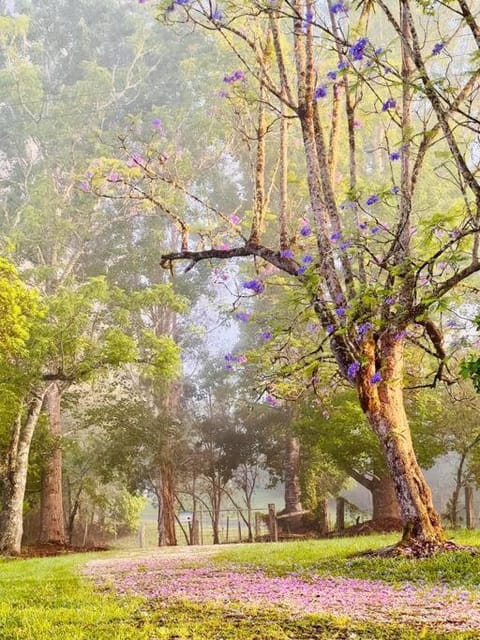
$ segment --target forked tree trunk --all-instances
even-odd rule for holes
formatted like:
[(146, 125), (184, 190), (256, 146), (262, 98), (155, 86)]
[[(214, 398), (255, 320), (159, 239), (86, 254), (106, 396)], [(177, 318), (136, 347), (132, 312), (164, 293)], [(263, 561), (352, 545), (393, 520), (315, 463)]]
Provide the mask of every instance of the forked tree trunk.
[(373, 481), (371, 489), (373, 510), (372, 517), (373, 520), (379, 520), (388, 518), (395, 519), (401, 519), (401, 514), (395, 491), (395, 486), (390, 476), (384, 476)]
[[(392, 333), (384, 333), (376, 350), (373, 341), (365, 342), (364, 347), (365, 355), (370, 364), (362, 368), (358, 383), (360, 401), (371, 426), (379, 439), (386, 457), (387, 466), (393, 481), (403, 523), (403, 543), (407, 544), (415, 540), (418, 544), (443, 542), (444, 538), (439, 516), (434, 508), (431, 491), (417, 462), (404, 406), (402, 384), (403, 362), (403, 342)], [(375, 354), (380, 355), (383, 381), (376, 384), (371, 384), (371, 378), (375, 370)]]
[(19, 555), (21, 551), (21, 543), (23, 532), (23, 505), (27, 478), (29, 453), (32, 439), (40, 414), (45, 393), (43, 389), (29, 403), (26, 416), (19, 415), (15, 423), (7, 452), (6, 469), (2, 499), (2, 508), (0, 514), (0, 553), (7, 555)]
[(62, 481), (62, 450), (60, 439), (62, 434), (61, 415), (61, 391), (58, 383), (54, 383), (49, 389), (45, 397), (45, 409), (48, 416), (50, 433), (54, 443), (54, 448), (46, 463), (42, 476), (39, 543), (51, 543), (63, 545), (66, 543), (65, 532), (63, 500)]

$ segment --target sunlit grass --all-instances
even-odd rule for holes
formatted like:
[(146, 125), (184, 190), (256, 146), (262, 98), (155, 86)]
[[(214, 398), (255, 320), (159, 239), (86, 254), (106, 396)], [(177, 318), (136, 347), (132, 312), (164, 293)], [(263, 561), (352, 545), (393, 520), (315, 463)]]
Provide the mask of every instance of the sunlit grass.
[[(222, 550), (214, 557), (218, 563), (232, 563), (241, 567), (259, 567), (276, 574), (295, 572), (303, 575), (314, 574), (324, 576), (340, 576), (384, 580), (391, 583), (397, 583), (407, 581), (430, 584), (438, 583), (477, 588), (480, 584), (480, 556), (473, 556), (468, 552), (444, 553), (429, 559), (415, 560), (392, 558), (363, 557), (356, 555), (362, 552), (388, 546), (398, 541), (398, 534), (381, 535), (270, 544), (243, 545)], [(448, 533), (448, 537), (464, 545), (480, 546), (480, 531), (456, 531)]]
[[(265, 611), (237, 606), (226, 610), (220, 605), (197, 605), (185, 602), (165, 606), (157, 602), (134, 597), (119, 597), (110, 592), (100, 592), (80, 574), (80, 569), (94, 554), (41, 559), (0, 561), (0, 640), (7, 640), (232, 640), (305, 640), (309, 639), (412, 640), (417, 638), (458, 640), (476, 637), (475, 634), (447, 633), (442, 634), (384, 625), (358, 623), (326, 616), (310, 616), (298, 620), (278, 611)], [(464, 553), (447, 554), (425, 561), (388, 560), (350, 557), (357, 552), (392, 544), (398, 535), (379, 536), (272, 544), (241, 545), (218, 550), (217, 562), (233, 562), (241, 568), (255, 566), (277, 573), (297, 571), (305, 575), (311, 573), (385, 579), (391, 582), (406, 580), (447, 583), (472, 587), (480, 585), (480, 566), (478, 558)], [(480, 535), (476, 532), (455, 533), (456, 540), (468, 544), (480, 544)]]

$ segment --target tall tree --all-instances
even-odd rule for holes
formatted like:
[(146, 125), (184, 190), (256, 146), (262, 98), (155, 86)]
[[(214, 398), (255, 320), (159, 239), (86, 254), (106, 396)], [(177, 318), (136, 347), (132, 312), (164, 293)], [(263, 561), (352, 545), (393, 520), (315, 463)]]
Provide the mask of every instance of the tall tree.
[[(426, 482), (416, 459), (403, 400), (404, 349), (409, 328), (419, 331), (419, 340), (436, 355), (439, 364), (432, 385), (446, 376), (446, 353), (437, 313), (453, 291), (479, 271), (478, 248), (480, 185), (470, 158), (476, 120), (473, 104), (478, 92), (478, 39), (480, 31), (472, 4), (462, 0), (432, 8), (402, 0), (394, 7), (382, 0), (349, 12), (343, 1), (322, 9), (310, 0), (272, 3), (248, 2), (215, 11), (199, 2), (169, 4), (168, 18), (187, 19), (216, 33), (235, 50), (244, 69), (224, 77), (227, 87), (243, 82), (248, 72), (249, 86), (260, 104), (267, 102), (271, 120), (287, 117), (294, 122), (302, 147), (308, 190), (308, 209), (304, 221), (295, 221), (302, 244), (296, 257), (282, 246), (279, 217), (268, 218), (263, 204), (264, 138), (260, 123), (255, 163), (255, 197), (250, 221), (236, 231), (234, 246), (225, 249), (206, 245), (207, 228), (187, 239), (190, 222), (179, 210), (173, 218), (184, 232), (181, 249), (163, 255), (162, 262), (168, 268), (177, 260), (189, 261), (189, 269), (202, 260), (254, 257), (258, 264), (269, 263), (304, 287), (305, 295), (322, 328), (321, 349), (329, 347), (341, 375), (353, 385), (366, 418), (381, 444), (395, 488), (404, 525), (403, 543), (415, 542), (427, 550), (442, 543), (444, 535)], [(371, 180), (369, 159), (358, 147), (357, 129), (360, 118), (373, 122), (390, 173)], [(430, 216), (421, 211), (429, 190), (429, 171), (454, 176)], [(339, 180), (340, 158), (334, 145), (340, 125), (347, 134), (349, 149), (342, 167), (348, 177)], [(156, 184), (173, 180), (168, 164), (146, 177)], [(461, 43), (465, 64), (455, 68), (448, 62)], [(374, 5), (383, 17), (382, 32), (388, 43), (379, 42), (379, 19), (368, 14)], [(440, 35), (436, 44), (423, 37), (433, 20)], [(264, 290), (266, 277), (247, 285), (257, 294)], [(265, 117), (260, 107), (259, 124)]]

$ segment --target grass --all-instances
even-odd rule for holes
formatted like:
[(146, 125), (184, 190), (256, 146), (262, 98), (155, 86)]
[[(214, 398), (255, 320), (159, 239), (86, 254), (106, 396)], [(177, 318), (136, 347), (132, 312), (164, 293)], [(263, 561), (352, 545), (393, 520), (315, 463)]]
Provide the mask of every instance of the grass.
[[(349, 538), (279, 543), (272, 545), (245, 545), (222, 550), (214, 559), (220, 563), (232, 563), (241, 567), (257, 567), (278, 575), (295, 572), (305, 576), (312, 573), (323, 576), (346, 576), (356, 578), (377, 579), (396, 584), (406, 581), (425, 584), (439, 583), (474, 588), (480, 587), (480, 555), (474, 556), (468, 552), (445, 553), (432, 558), (418, 560), (365, 557), (354, 557), (358, 553), (390, 545), (398, 540), (398, 534), (391, 534)], [(449, 533), (449, 538), (466, 545), (480, 546), (480, 531), (456, 531)]]
[[(109, 592), (100, 593), (78, 573), (80, 569), (94, 554), (84, 554), (40, 559), (0, 561), (0, 640), (7, 640), (237, 640), (410, 640), (469, 640), (480, 636), (474, 633), (437, 633), (433, 631), (403, 628), (391, 625), (355, 624), (349, 621), (325, 616), (309, 616), (299, 620), (291, 619), (277, 610), (268, 612), (242, 607), (231, 608), (227, 611), (218, 605), (196, 605), (186, 602), (168, 606), (134, 597), (118, 597)], [(348, 557), (354, 552), (384, 545), (393, 541), (395, 536), (374, 536), (376, 537), (268, 545), (247, 545), (221, 550), (217, 562), (234, 562), (242, 566), (260, 566), (276, 573), (294, 571), (381, 578), (391, 581), (410, 579), (432, 582), (440, 580), (473, 587), (480, 583), (480, 560), (467, 554), (454, 554), (420, 562), (372, 559), (352, 559)], [(476, 534), (460, 534), (458, 540), (470, 544), (480, 541)]]

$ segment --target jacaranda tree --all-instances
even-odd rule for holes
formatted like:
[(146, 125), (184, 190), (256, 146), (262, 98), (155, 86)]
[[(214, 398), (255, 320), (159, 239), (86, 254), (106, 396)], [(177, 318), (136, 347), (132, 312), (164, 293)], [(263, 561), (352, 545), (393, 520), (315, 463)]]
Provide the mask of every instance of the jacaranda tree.
[[(318, 318), (317, 349), (304, 356), (311, 369), (330, 355), (342, 377), (356, 390), (360, 406), (382, 446), (394, 484), (404, 525), (403, 541), (427, 549), (443, 544), (444, 536), (430, 490), (417, 463), (404, 406), (404, 349), (408, 342), (429, 353), (439, 363), (426, 385), (451, 378), (442, 331), (455, 294), (466, 290), (480, 268), (479, 245), (480, 185), (478, 181), (478, 125), (474, 105), (478, 96), (480, 27), (474, 1), (372, 0), (349, 5), (346, 1), (272, 0), (215, 3), (201, 0), (179, 0), (158, 5), (160, 17), (204, 29), (222, 46), (231, 48), (239, 60), (236, 70), (227, 70), (211, 98), (232, 106), (235, 128), (251, 154), (253, 171), (230, 151), (218, 157), (224, 165), (226, 181), (236, 174), (239, 210), (225, 211), (206, 184), (177, 174), (175, 158), (162, 155), (157, 144), (137, 154), (115, 174), (116, 187), (125, 195), (169, 217), (178, 228), (178, 246), (160, 258), (168, 269), (177, 261), (188, 261), (187, 270), (199, 262), (253, 257), (257, 275), (244, 283), (243, 294), (262, 295), (272, 282), (301, 289), (304, 305)], [(91, 178), (97, 192), (111, 187), (104, 175)]]

